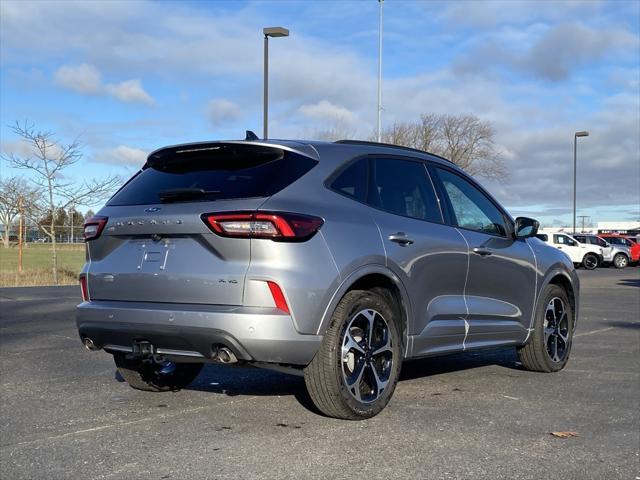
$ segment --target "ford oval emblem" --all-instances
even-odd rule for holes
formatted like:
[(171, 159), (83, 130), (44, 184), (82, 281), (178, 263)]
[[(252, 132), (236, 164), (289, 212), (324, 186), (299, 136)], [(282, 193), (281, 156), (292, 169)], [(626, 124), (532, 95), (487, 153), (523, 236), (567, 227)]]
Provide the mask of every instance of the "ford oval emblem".
[(146, 208), (144, 211), (148, 213), (152, 213), (157, 212), (162, 209), (160, 208), (162, 207), (149, 207), (151, 208)]

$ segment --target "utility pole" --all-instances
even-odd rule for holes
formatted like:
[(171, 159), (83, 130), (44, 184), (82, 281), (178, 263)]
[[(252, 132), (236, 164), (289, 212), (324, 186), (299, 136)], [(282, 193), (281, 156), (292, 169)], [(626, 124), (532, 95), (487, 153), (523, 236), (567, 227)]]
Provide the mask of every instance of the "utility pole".
[(23, 198), (21, 194), (18, 199), (19, 221), (19, 228), (18, 241), (19, 245), (18, 254), (18, 273), (23, 273), (23, 216), (24, 218), (23, 211)]
[(382, 57), (383, 37), (382, 33), (383, 29), (383, 4), (384, 0), (378, 0), (379, 4), (379, 34), (378, 57), (378, 88), (377, 95), (378, 93), (377, 106), (377, 126), (376, 130), (377, 136), (377, 141), (381, 143), (381, 123), (382, 101)]
[(584, 233), (585, 233), (585, 220), (590, 218), (586, 215), (581, 215), (577, 217), (580, 218), (581, 222), (581, 232)]

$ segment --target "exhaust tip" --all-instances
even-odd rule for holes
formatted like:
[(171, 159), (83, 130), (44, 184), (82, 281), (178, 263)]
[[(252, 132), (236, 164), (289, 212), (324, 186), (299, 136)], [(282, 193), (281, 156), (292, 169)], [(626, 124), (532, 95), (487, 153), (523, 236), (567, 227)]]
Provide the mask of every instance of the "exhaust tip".
[(214, 355), (213, 357), (215, 361), (225, 364), (230, 364), (239, 362), (236, 356), (229, 348), (224, 346), (219, 346), (214, 348)]
[(82, 341), (86, 349), (90, 351), (95, 351), (100, 349), (96, 346), (92, 339), (85, 337)]

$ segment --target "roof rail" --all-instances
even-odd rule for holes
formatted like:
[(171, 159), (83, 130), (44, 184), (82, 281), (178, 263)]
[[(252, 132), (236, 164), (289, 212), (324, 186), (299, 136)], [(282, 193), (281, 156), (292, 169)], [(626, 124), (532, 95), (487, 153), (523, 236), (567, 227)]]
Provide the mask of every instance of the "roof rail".
[(358, 140), (352, 140), (344, 139), (333, 142), (338, 144), (357, 145), (365, 145), (374, 146), (387, 147), (409, 151), (423, 154), (427, 154), (441, 159), (450, 163), (455, 163), (451, 161), (451, 160), (436, 154), (426, 151), (410, 147), (398, 145), (387, 143), (370, 141)]

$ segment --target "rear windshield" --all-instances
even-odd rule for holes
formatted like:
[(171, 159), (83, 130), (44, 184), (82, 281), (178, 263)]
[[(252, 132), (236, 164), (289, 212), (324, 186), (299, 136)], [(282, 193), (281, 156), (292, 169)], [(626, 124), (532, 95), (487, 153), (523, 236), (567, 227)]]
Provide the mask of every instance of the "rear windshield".
[(235, 151), (233, 155), (209, 150), (185, 154), (178, 153), (146, 167), (126, 183), (108, 202), (109, 206), (154, 204), (164, 202), (187, 202), (271, 196), (294, 182), (305, 174), (317, 164), (315, 160), (287, 151), (275, 150), (266, 155), (262, 151), (250, 156), (245, 152), (239, 155)]

